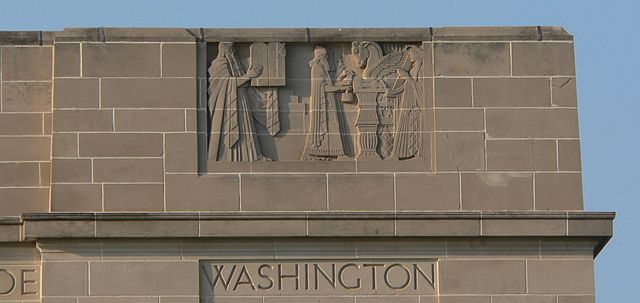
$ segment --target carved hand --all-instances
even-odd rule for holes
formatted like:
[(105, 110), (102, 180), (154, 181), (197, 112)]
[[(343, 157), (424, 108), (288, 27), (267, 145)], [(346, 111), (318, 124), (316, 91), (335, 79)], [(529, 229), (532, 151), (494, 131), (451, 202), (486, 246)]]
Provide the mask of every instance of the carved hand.
[(245, 76), (249, 78), (253, 78), (257, 77), (262, 73), (263, 69), (264, 68), (260, 65), (256, 65), (258, 66), (253, 67), (247, 72)]

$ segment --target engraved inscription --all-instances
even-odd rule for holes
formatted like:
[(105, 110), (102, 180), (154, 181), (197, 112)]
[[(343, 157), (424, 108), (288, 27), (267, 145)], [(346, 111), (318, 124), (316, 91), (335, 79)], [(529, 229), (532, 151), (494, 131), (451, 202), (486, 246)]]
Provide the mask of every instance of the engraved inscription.
[(235, 262), (200, 261), (200, 281), (201, 297), (208, 298), (219, 296), (229, 296), (244, 295), (257, 296), (290, 295), (295, 296), (333, 294), (347, 295), (408, 294), (431, 295), (436, 294), (436, 263), (432, 261), (397, 261), (375, 260), (341, 261), (320, 261), (297, 260), (293, 261)]
[(7, 265), (5, 266), (0, 266), (0, 300), (34, 300), (39, 299), (39, 295), (40, 283), (39, 285), (40, 270), (40, 266), (27, 266)]

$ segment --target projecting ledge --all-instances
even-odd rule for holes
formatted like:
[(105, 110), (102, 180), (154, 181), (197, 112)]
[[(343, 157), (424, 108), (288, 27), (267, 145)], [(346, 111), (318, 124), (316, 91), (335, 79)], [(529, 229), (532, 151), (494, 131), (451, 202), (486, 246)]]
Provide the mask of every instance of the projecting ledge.
[(581, 212), (516, 211), (502, 212), (459, 211), (453, 212), (347, 213), (311, 212), (256, 213), (250, 212), (232, 213), (48, 213), (26, 214), (22, 215), (23, 237), (26, 241), (51, 238), (170, 238), (307, 237), (530, 237), (594, 238), (599, 244), (593, 249), (597, 253), (612, 236), (615, 213), (605, 212)]

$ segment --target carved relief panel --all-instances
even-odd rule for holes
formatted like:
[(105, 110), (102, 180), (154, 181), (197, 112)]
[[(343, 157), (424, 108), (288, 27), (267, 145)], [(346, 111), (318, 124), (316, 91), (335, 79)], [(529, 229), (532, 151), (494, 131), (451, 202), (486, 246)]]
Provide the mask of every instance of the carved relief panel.
[(216, 162), (299, 162), (318, 161), (419, 162), (423, 171), (429, 171), (431, 166), (432, 98), (424, 89), (432, 82), (426, 83), (423, 65), (426, 58), (421, 42), (393, 43), (380, 43), (369, 41), (354, 41), (342, 43), (317, 44), (270, 42), (236, 43), (232, 42), (207, 43), (207, 76), (206, 125), (207, 129), (198, 131), (207, 134), (206, 156), (199, 159), (210, 164)]

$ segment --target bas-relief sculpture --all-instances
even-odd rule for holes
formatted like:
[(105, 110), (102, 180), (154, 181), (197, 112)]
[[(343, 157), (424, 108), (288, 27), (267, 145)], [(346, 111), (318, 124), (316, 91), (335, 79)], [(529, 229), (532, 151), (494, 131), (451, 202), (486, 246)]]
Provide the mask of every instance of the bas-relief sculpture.
[[(422, 135), (425, 131), (422, 111), (425, 107), (425, 99), (420, 78), (423, 61), (422, 47), (405, 43), (380, 43), (356, 40), (341, 56), (334, 55), (330, 47), (316, 45), (307, 53), (301, 54), (301, 49), (297, 48), (296, 57), (304, 56), (308, 58), (309, 73), (302, 79), (288, 79), (285, 71), (287, 66), (291, 69), (302, 70), (301, 65), (287, 65), (287, 52), (285, 43), (271, 42), (255, 42), (250, 45), (248, 58), (239, 58), (233, 42), (219, 42), (218, 53), (209, 66), (208, 115), (208, 161), (219, 161), (244, 162), (278, 160), (264, 150), (273, 150), (265, 136), (282, 138), (288, 135), (281, 127), (281, 123), (290, 112), (280, 110), (280, 92), (288, 92), (292, 100), (307, 99), (305, 118), (306, 122), (303, 147), (297, 160), (301, 161), (366, 160), (392, 160), (427, 159)], [(309, 83), (308, 95), (299, 96), (290, 81), (305, 81)], [(355, 110), (357, 117), (350, 122), (346, 115), (351, 112), (345, 106)]]

